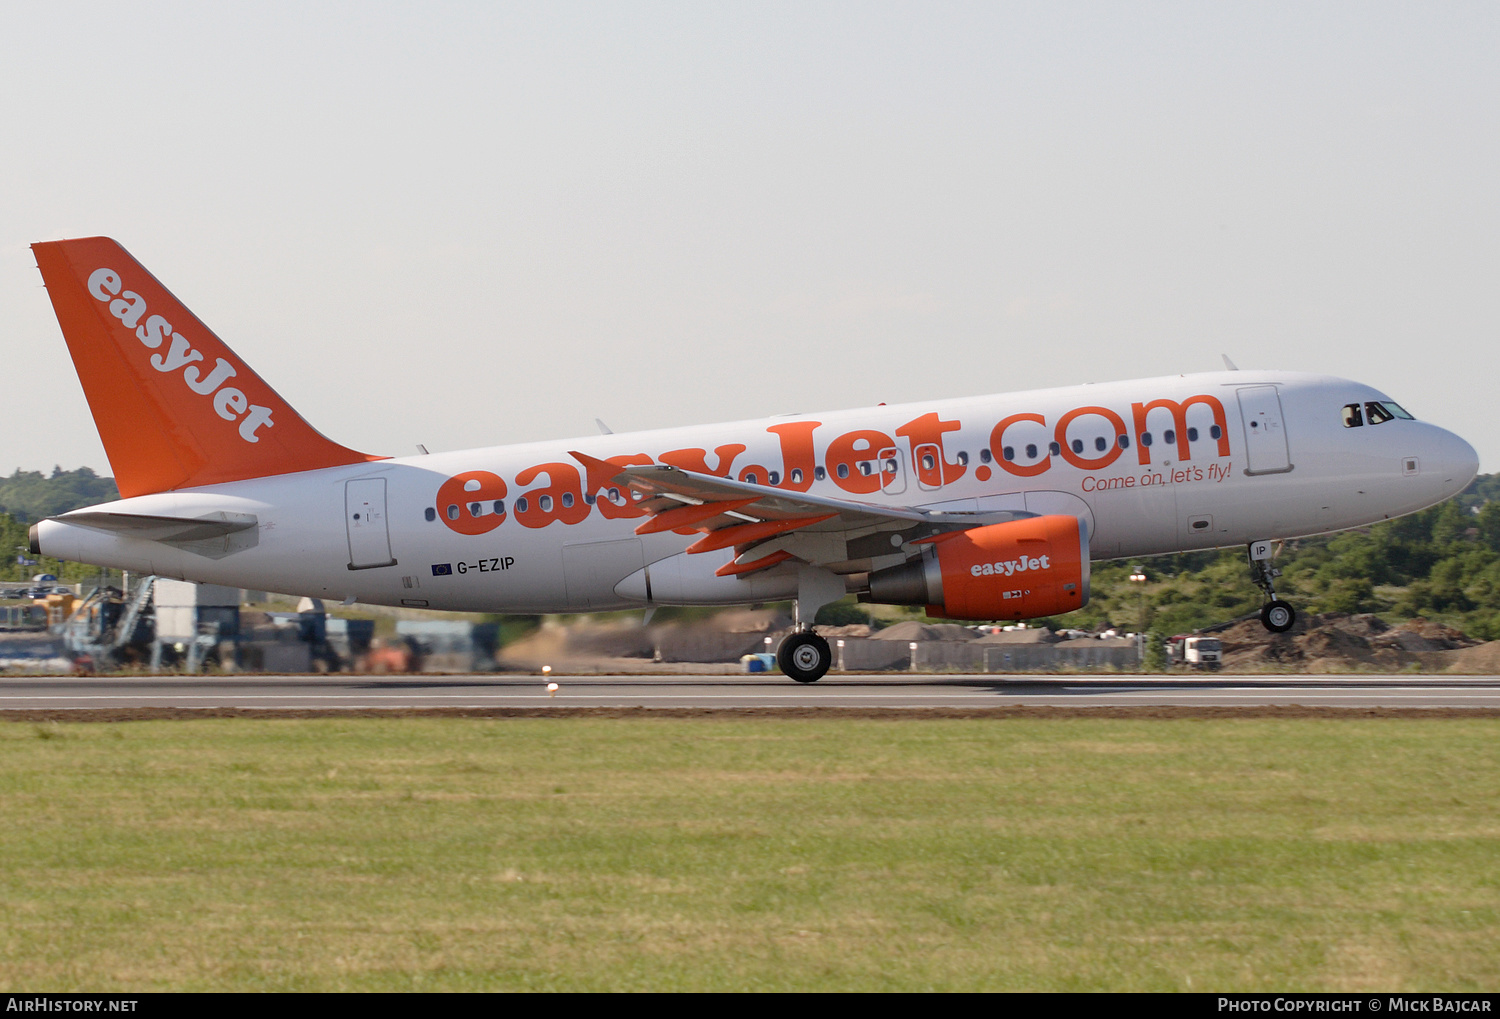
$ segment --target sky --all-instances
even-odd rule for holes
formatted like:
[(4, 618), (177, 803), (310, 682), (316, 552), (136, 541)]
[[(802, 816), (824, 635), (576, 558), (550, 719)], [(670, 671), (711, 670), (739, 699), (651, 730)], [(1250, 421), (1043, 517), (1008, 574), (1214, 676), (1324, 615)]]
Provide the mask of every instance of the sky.
[(84, 466), (111, 473), (28, 247), (34, 241), (102, 234), (115, 237), (324, 434), (366, 452), (397, 455), (593, 434), (595, 417), (621, 431), (1211, 370), (1223, 364), (1338, 374), (1369, 384), (1476, 445), (1484, 472), (1500, 470), (1500, 436), (1489, 401), (1500, 353), (1500, 6), (1493, 3), (1068, 3), (694, 2), (98, 4), (11, 2), (0, 39), (0, 472)]

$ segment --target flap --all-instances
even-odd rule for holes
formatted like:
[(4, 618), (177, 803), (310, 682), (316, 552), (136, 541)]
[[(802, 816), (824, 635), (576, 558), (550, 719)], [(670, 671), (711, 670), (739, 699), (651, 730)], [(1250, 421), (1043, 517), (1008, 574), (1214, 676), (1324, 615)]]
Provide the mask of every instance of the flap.
[[(604, 487), (618, 487), (639, 496), (633, 506), (651, 517), (636, 529), (641, 535), (671, 529), (708, 534), (687, 551), (700, 552), (734, 545), (741, 553), (740, 559), (754, 559), (750, 549), (793, 531), (843, 537), (840, 542), (817, 547), (842, 550), (818, 555), (807, 542), (796, 547), (795, 557), (819, 566), (842, 562), (858, 554), (847, 546), (848, 539), (898, 533), (905, 540), (1032, 516), (1030, 512), (1013, 510), (949, 513), (880, 505), (817, 495), (698, 473), (667, 465), (617, 465), (573, 450), (570, 454), (587, 469), (587, 491), (593, 493)], [(882, 547), (889, 554), (894, 547), (888, 540)]]

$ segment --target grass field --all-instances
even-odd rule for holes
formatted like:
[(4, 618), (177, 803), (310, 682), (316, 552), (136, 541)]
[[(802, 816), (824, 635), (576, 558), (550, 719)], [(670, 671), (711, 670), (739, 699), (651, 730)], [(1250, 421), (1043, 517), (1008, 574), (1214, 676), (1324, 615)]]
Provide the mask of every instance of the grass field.
[(1113, 990), (1500, 990), (1500, 720), (1011, 720), (581, 719), (439, 719), (196, 720), (100, 724), (0, 723), (0, 990), (968, 989)]

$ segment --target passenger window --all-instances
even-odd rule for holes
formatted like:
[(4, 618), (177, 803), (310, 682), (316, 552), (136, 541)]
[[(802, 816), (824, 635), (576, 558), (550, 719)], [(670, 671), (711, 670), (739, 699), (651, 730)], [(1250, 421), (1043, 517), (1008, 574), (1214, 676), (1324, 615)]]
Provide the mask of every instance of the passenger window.
[(758, 474), (752, 471), (745, 474), (743, 479), (746, 483), (753, 484), (758, 484), (759, 482)]
[(1342, 412), (1343, 425), (1347, 428), (1363, 426), (1363, 419), (1361, 409), (1359, 403), (1344, 405)]
[(1394, 415), (1378, 402), (1369, 402), (1364, 405), (1368, 424), (1374, 425), (1387, 422), (1393, 419)]
[[(922, 458), (922, 465), (924, 469), (929, 471), (935, 469), (935, 458), (930, 454), (924, 454)], [(890, 470), (894, 471), (894, 465), (892, 461)]]
[(1198, 429), (1195, 427), (1189, 427), (1187, 430), (1187, 437), (1190, 442), (1196, 442), (1198, 439)]
[(800, 468), (794, 468), (790, 473), (790, 480), (792, 484), (798, 484), (802, 483), (804, 477), (803, 472)]
[(551, 512), (553, 505), (553, 501), (551, 496), (545, 494), (540, 496), (538, 502), (540, 511), (545, 512)]
[(962, 466), (967, 466), (968, 462), (968, 454), (964, 451), (959, 451), (956, 455), (957, 463)]
[(1096, 451), (1102, 452), (1106, 449), (1108, 444), (1104, 437), (1100, 436), (1095, 439), (1095, 444)]
[(897, 461), (893, 458), (883, 461), (883, 469), (886, 474), (895, 475), (898, 469)]
[(1174, 444), (1176, 440), (1175, 430), (1171, 429), (1166, 429), (1163, 434), (1163, 441), (1169, 445)]
[(1054, 441), (1049, 444), (1049, 450), (1051, 455), (1060, 455), (1061, 448), (1058, 442)]
[(987, 448), (982, 448), (979, 453), (981, 462), (987, 464), (991, 462), (992, 458), (991, 451)]
[(503, 515), (505, 512), (505, 505), (503, 500), (496, 500), (494, 503), (494, 511), (496, 515)]
[(773, 470), (768, 472), (768, 484), (772, 486), (778, 485), (780, 481), (780, 477), (779, 472)]
[(429, 522), (435, 521), (436, 517), (436, 511), (434, 507), (427, 507), (424, 512), (425, 519)]
[(1153, 443), (1153, 437), (1151, 432), (1145, 432), (1140, 435), (1140, 440), (1143, 446), (1147, 447), (1151, 447)]
[(573, 494), (570, 492), (564, 492), (561, 496), (561, 503), (564, 508), (569, 508), (573, 507), (575, 500)]
[(847, 479), (849, 475), (849, 468), (847, 463), (839, 463), (836, 469), (836, 473), (840, 479)]
[(1123, 449), (1129, 448), (1130, 442), (1128, 436), (1123, 434), (1117, 436), (1118, 445)]
[(1071, 443), (1072, 451), (1076, 454), (1082, 454), (1084, 450), (1084, 446), (1082, 440), (1078, 439), (1074, 439)]
[(1214, 440), (1219, 440), (1222, 435), (1222, 430), (1217, 424), (1210, 427), (1210, 437)]
[(826, 469), (821, 466), (816, 466), (814, 473), (814, 477), (816, 481), (823, 481), (826, 477)]
[(526, 513), (529, 507), (528, 499), (524, 496), (517, 499), (515, 506), (517, 513)]
[(458, 520), (460, 515), (460, 510), (458, 505), (454, 504), (450, 504), (447, 509), (446, 513), (449, 520)]
[(1003, 458), (1007, 461), (1014, 461), (1014, 452), (1013, 447), (1007, 446), (1003, 448), (1002, 453)]
[(1026, 448), (1026, 456), (1030, 459), (1034, 459), (1038, 456), (1038, 451), (1035, 444), (1028, 444)]

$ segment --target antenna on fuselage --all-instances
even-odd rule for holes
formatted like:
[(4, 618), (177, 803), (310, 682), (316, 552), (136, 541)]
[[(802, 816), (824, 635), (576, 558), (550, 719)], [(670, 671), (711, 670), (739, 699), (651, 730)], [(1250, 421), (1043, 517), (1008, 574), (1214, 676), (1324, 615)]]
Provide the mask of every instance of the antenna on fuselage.
[(595, 422), (601, 434), (608, 435), (613, 434), (613, 431), (600, 419), (596, 417)]
[(1227, 354), (1220, 354), (1227, 370), (1232, 371), (1237, 371), (1239, 370), (1235, 364), (1230, 359)]

